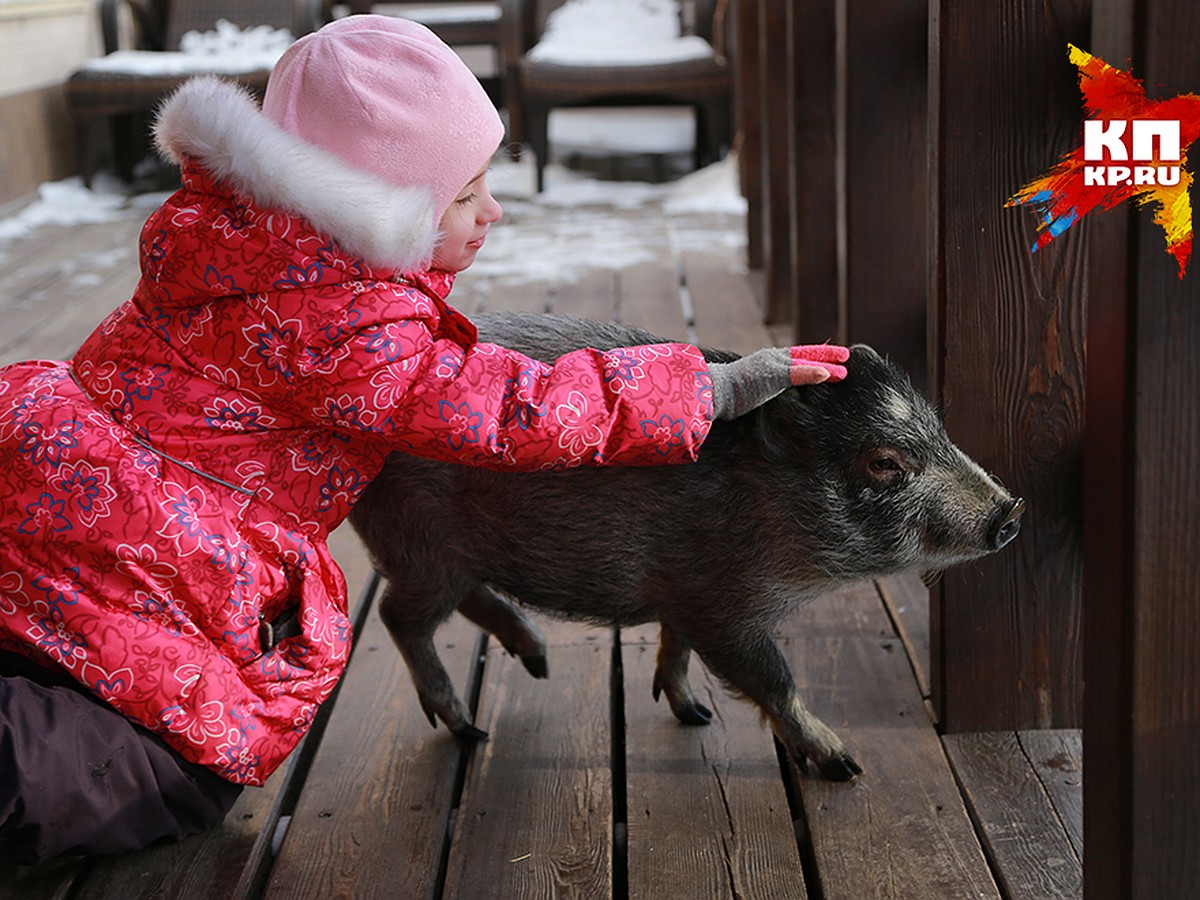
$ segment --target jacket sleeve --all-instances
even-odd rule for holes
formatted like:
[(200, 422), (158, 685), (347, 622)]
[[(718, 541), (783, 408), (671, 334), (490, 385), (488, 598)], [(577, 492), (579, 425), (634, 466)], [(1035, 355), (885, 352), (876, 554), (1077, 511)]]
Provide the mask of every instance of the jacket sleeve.
[(585, 349), (567, 354), (550, 366), (494, 344), (439, 336), (437, 314), (373, 322), (325, 345), (306, 348), (299, 398), (315, 421), (328, 426), (375, 432), (393, 447), (419, 456), (473, 465), (524, 470), (610, 464), (634, 465), (682, 462), (694, 460), (712, 422), (712, 384), (700, 350), (687, 344), (660, 344), (603, 351)]

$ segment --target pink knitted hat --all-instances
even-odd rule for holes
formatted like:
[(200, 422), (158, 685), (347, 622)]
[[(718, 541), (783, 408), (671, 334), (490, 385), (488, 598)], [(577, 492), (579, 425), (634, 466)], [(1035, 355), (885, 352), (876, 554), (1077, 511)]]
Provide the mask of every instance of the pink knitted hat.
[(480, 172), (499, 146), (504, 130), (500, 117), (479, 82), (459, 57), (426, 27), (396, 16), (354, 15), (333, 22), (297, 41), (284, 53), (271, 74), (263, 102), (263, 113), (286, 131), (337, 156), (353, 166), (397, 185), (431, 187), (435, 196), (436, 222), (465, 185)]

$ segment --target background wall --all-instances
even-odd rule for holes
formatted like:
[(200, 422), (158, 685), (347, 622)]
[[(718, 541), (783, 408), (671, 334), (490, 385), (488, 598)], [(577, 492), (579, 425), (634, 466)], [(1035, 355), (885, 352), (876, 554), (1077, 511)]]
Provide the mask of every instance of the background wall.
[(74, 134), (61, 87), (71, 72), (86, 58), (102, 54), (95, 0), (0, 0), (0, 44), (5, 50), (0, 56), (0, 208), (29, 198), (40, 182), (65, 178), (77, 171)]

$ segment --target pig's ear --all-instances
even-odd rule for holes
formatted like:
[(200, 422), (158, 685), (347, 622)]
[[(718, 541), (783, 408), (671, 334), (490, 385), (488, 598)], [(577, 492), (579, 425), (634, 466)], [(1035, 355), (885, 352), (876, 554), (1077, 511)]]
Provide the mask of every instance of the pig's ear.
[(758, 442), (762, 453), (769, 461), (779, 464), (799, 465), (816, 457), (815, 432), (819, 418), (812, 404), (813, 394), (823, 389), (819, 386), (790, 389), (758, 409), (756, 427)]

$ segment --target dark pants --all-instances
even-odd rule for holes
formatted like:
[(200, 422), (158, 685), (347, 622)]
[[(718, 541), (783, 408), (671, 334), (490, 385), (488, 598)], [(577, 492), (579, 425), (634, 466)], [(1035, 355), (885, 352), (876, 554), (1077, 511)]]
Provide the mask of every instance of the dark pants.
[(118, 854), (142, 848), (160, 840), (181, 838), (218, 824), (239, 796), (241, 788), (182, 758), (157, 737), (78, 688), (58, 683), (51, 673), (36, 674), (10, 654), (0, 653), (0, 861), (35, 864), (62, 855)]

